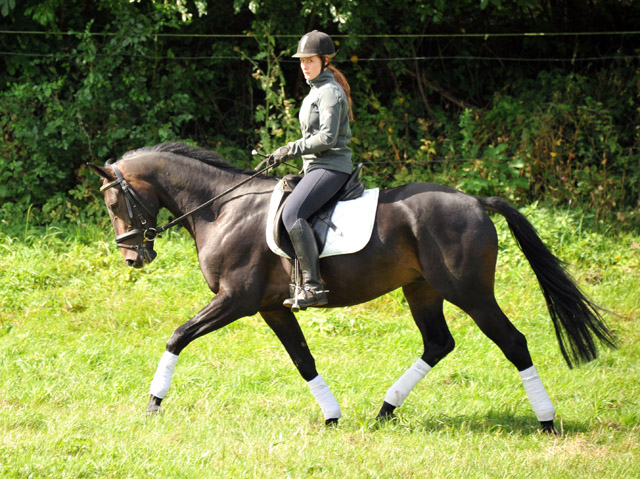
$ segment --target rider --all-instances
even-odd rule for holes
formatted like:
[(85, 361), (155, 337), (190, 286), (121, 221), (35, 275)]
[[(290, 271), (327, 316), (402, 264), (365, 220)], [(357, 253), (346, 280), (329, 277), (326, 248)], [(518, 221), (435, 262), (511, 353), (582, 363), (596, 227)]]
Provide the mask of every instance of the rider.
[(318, 248), (313, 231), (307, 220), (338, 192), (348, 178), (353, 169), (351, 149), (347, 145), (352, 138), (349, 122), (352, 118), (350, 88), (343, 74), (330, 63), (336, 52), (331, 36), (316, 30), (306, 34), (300, 39), (295, 57), (300, 59), (301, 70), (311, 89), (302, 104), (299, 115), (302, 137), (281, 147), (271, 154), (272, 161), (279, 162), (302, 156), (304, 176), (292, 192), (284, 208), (282, 216), (284, 225), (289, 235), (302, 271), (302, 288), (298, 289), (296, 297), (285, 300), (284, 305), (290, 308), (297, 300), (299, 307), (320, 306), (328, 302), (320, 274)]

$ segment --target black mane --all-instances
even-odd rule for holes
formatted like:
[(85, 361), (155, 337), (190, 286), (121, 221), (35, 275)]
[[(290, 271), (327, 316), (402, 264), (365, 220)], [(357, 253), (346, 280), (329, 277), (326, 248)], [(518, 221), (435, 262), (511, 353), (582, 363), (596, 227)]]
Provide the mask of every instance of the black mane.
[(233, 172), (246, 173), (246, 171), (227, 162), (216, 152), (199, 147), (195, 147), (190, 145), (178, 142), (167, 142), (151, 146), (143, 147), (138, 149), (129, 151), (123, 155), (121, 159), (125, 159), (143, 153), (169, 153), (194, 159), (215, 167), (227, 170)]

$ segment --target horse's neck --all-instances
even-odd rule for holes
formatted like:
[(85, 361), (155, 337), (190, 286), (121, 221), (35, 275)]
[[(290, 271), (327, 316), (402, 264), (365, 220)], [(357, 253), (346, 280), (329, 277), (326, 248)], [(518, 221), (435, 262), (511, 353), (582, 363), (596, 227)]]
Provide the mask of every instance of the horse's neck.
[[(170, 211), (176, 217), (186, 214), (204, 203), (233, 188), (248, 177), (248, 175), (209, 165), (196, 160), (192, 160), (185, 158), (171, 158), (158, 161), (154, 167), (149, 169), (149, 176), (154, 178), (150, 181), (156, 184), (156, 188), (160, 198), (161, 205)], [(254, 191), (264, 191), (273, 186), (265, 185), (271, 181), (259, 178), (255, 178), (239, 188), (228, 193), (229, 197)], [(213, 204), (208, 210), (218, 216), (220, 207), (226, 203), (221, 201)]]

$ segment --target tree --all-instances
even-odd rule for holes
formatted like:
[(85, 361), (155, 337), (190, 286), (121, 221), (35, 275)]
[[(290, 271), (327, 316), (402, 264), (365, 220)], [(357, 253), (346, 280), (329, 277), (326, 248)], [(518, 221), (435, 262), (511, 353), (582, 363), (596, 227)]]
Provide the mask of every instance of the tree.
[(58, 0), (0, 0), (0, 31), (43, 33), (4, 33), (0, 38), (0, 124), (3, 134), (0, 140), (0, 218), (21, 217), (29, 208), (43, 222), (86, 213), (96, 184), (83, 170), (84, 161), (100, 162), (137, 147), (169, 140), (186, 140), (221, 150), (229, 160), (248, 167), (246, 152), (258, 143), (271, 148), (297, 135), (297, 107), (307, 88), (291, 55), (301, 34), (315, 28), (331, 33), (339, 48), (335, 63), (348, 75), (355, 103), (354, 150), (372, 182), (384, 186), (412, 180), (435, 179), (478, 194), (500, 194), (518, 202), (542, 198), (562, 204), (582, 203), (596, 209), (634, 208), (638, 200), (638, 131), (640, 34), (584, 34), (588, 32), (634, 31), (640, 20), (640, 5), (620, 0), (595, 0), (587, 6), (568, 0), (549, 2), (545, 0), (468, 0), (458, 1), (372, 0), (368, 2), (304, 0), (298, 3), (269, 0), (200, 1)]

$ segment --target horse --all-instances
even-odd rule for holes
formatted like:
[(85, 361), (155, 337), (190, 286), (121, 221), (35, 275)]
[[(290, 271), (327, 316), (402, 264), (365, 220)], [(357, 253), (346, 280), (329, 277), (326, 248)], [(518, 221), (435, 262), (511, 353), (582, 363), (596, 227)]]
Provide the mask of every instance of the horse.
[[(498, 249), (497, 234), (489, 212), (502, 215), (535, 274), (548, 307), (561, 353), (569, 367), (596, 359), (599, 343), (615, 349), (616, 341), (595, 304), (586, 297), (566, 270), (564, 263), (550, 252), (526, 217), (501, 197), (476, 197), (448, 187), (430, 183), (411, 183), (380, 191), (372, 234), (366, 246), (358, 252), (320, 259), (321, 275), (329, 293), (328, 309), (364, 303), (401, 287), (423, 341), (423, 355), (389, 387), (377, 417), (380, 421), (394, 418), (395, 411), (426, 374), (454, 349), (455, 344), (443, 314), (444, 300), (461, 308), (496, 345), (519, 372), (528, 399), (543, 432), (554, 433), (555, 410), (531, 358), (525, 336), (517, 330), (498, 305), (493, 291)], [(102, 190), (119, 248), (127, 265), (139, 268), (155, 259), (154, 241), (159, 231), (180, 223), (194, 239), (200, 267), (214, 298), (200, 311), (174, 331), (167, 342), (151, 384), (147, 413), (157, 412), (167, 394), (179, 355), (192, 341), (244, 317), (259, 314), (281, 342), (321, 408), (326, 424), (336, 424), (342, 412), (325, 379), (320, 375), (295, 314), (281, 303), (288, 297), (293, 261), (271, 252), (264, 237), (269, 200), (278, 179), (233, 166), (214, 152), (180, 143), (165, 143), (126, 152), (118, 161), (108, 161), (105, 166), (89, 165), (102, 179)], [(168, 226), (158, 228), (156, 216), (162, 207), (178, 218)]]

